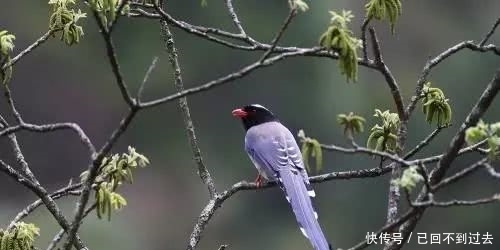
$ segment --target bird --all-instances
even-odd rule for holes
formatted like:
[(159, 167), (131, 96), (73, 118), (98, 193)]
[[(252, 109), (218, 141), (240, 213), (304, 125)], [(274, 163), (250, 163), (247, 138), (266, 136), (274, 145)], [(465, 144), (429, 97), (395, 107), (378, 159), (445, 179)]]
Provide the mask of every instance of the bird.
[(280, 188), (284, 191), (286, 200), (289, 202), (303, 235), (308, 239), (315, 250), (332, 250), (331, 246), (325, 237), (318, 220), (318, 216), (312, 205), (311, 197), (315, 197), (315, 192), (310, 184), (300, 150), (294, 137), (288, 128), (284, 126), (270, 110), (259, 104), (250, 104), (232, 111), (232, 115), (240, 119), (246, 132), (245, 139), (245, 150), (254, 165), (258, 171), (258, 175), (255, 181), (258, 186), (262, 185), (262, 177), (268, 181), (273, 181), (279, 184)]

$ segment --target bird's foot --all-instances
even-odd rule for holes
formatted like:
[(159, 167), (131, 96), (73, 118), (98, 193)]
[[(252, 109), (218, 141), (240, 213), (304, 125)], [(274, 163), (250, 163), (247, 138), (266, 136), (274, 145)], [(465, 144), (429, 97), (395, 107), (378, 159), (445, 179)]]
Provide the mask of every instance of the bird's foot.
[(258, 175), (254, 181), (255, 185), (256, 183), (257, 188), (260, 188), (262, 185), (263, 184), (262, 177), (259, 173)]

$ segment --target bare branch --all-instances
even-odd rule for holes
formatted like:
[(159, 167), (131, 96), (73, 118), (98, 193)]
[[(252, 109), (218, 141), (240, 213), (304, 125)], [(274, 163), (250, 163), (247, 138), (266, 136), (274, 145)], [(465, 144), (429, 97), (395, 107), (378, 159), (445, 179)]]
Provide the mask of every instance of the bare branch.
[(454, 206), (473, 206), (490, 203), (496, 202), (500, 201), (500, 194), (494, 194), (493, 196), (470, 201), (464, 200), (455, 200), (440, 202), (433, 199), (430, 200), (425, 202), (416, 202), (412, 203), (412, 206), (417, 207), (439, 207), (444, 208)]
[(23, 122), (22, 118), (20, 114), (16, 108), (14, 101), (12, 97), (12, 94), (8, 85), (9, 84), (3, 84), (4, 91), (4, 95), (6, 98), (10, 109), (16, 120), (19, 124), (22, 124)]
[(138, 103), (140, 103), (145, 86), (148, 81), (149, 77), (153, 70), (156, 66), (156, 64), (159, 58), (158, 56), (155, 56), (152, 61), (143, 78), (143, 80), (139, 88), (137, 95), (137, 99)]
[(406, 159), (410, 158), (420, 151), (423, 148), (429, 144), (442, 130), (443, 129), (447, 127), (447, 126), (445, 127), (438, 127), (432, 132), (422, 141), (414, 148), (406, 154), (403, 158), (403, 159), (407, 160)]
[(373, 27), (370, 27), (369, 30), (371, 37), (373, 50), (375, 55), (375, 64), (377, 68), (383, 75), (389, 87), (396, 106), (397, 112), (401, 120), (405, 120), (406, 114), (405, 116), (404, 106), (401, 94), (397, 83), (394, 77), (389, 69), (385, 63), (384, 63), (378, 39), (377, 38), (375, 30)]
[[(64, 230), (69, 230), (70, 225), (64, 216), (58, 206), (45, 189), (36, 180), (30, 180), (30, 177), (26, 177), (22, 175), (16, 171), (10, 166), (1, 160), (0, 161), (0, 171), (5, 173), (12, 178), (17, 182), (21, 184), (30, 190), (38, 196), (42, 201), (49, 211)], [(73, 244), (79, 249), (86, 249), (83, 243), (77, 235), (73, 238), (77, 238), (76, 239)]]
[(232, 0), (225, 0), (226, 4), (228, 10), (232, 20), (238, 30), (243, 37), (248, 37), (243, 27), (242, 26), (237, 14), (236, 13), (234, 9), (232, 4)]
[(208, 82), (202, 85), (184, 90), (168, 96), (155, 100), (138, 104), (142, 108), (147, 108), (157, 106), (167, 102), (169, 102), (185, 96), (205, 91), (224, 84), (243, 77), (247, 75), (254, 70), (258, 68), (269, 66), (276, 62), (284, 59), (288, 57), (298, 56), (314, 52), (321, 48), (311, 48), (309, 49), (299, 50), (295, 52), (288, 52), (276, 55), (267, 59), (262, 62), (256, 62), (245, 67), (239, 70), (220, 78)]
[(273, 51), (276, 47), (279, 41), (283, 35), (288, 26), (291, 22), (293, 18), (294, 17), (295, 17), (297, 13), (297, 9), (292, 8), (289, 13), (282, 25), (283, 26), (279, 29), (271, 43), (271, 45), (269, 49), (265, 52), (259, 60), (259, 62), (263, 62)]
[(116, 22), (117, 24), (118, 20), (121, 16), (122, 11), (127, 3), (130, 1), (128, 0), (122, 0), (116, 10), (117, 15), (116, 16), (109, 25), (109, 33), (110, 35), (116, 26)]
[(118, 139), (127, 129), (138, 110), (137, 108), (131, 108), (129, 112), (121, 121), (117, 129), (113, 133), (96, 155), (93, 159), (92, 163), (89, 167), (88, 172), (89, 173), (85, 182), (83, 186), (82, 192), (76, 206), (74, 214), (74, 218), (69, 229), (68, 234), (68, 239), (63, 249), (69, 250), (70, 246), (71, 246), (83, 218), (84, 211), (89, 199), (90, 195), (91, 187), (95, 180), (98, 174), (98, 170), (102, 160), (109, 152)]
[[(20, 221), (31, 213), (43, 203), (41, 199), (39, 199), (34, 202), (30, 204), (16, 215), (16, 216), (10, 223), (6, 230), (7, 231), (11, 230), (15, 225), (16, 223)], [(70, 185), (55, 192), (51, 194), (50, 195), (51, 198), (55, 200), (66, 196), (71, 195), (75, 196), (80, 194), (82, 192), (78, 190), (75, 189), (79, 189), (82, 186), (81, 183), (77, 183), (79, 184)]]
[[(183, 118), (194, 159), (197, 165), (198, 173), (204, 184), (207, 185), (210, 196), (213, 200), (217, 194), (215, 185), (210, 173), (204, 163), (196, 135), (188, 104), (187, 97), (179, 98), (179, 106), (183, 114)], [(184, 91), (184, 87), (180, 65), (174, 40), (166, 21), (161, 21), (161, 27), (162, 35), (165, 45), (165, 47), (169, 55), (169, 60), (174, 70), (175, 87), (178, 92)]]
[(473, 51), (486, 52), (491, 51), (500, 56), (500, 49), (494, 45), (482, 46), (475, 45), (472, 41), (463, 41), (447, 49), (435, 57), (426, 62), (426, 64), (417, 82), (417, 85), (415, 91), (415, 95), (411, 99), (410, 103), (406, 106), (406, 115), (410, 116), (416, 106), (417, 101), (420, 99), (424, 84), (427, 82), (427, 78), (431, 71), (435, 67), (443, 61), (451, 56), (464, 49), (469, 49)]
[(495, 170), (495, 168), (488, 163), (484, 163), (484, 166), (487, 170), (490, 175), (495, 178), (499, 178), (500, 180), (500, 173)]
[[(489, 107), (496, 95), (500, 89), (500, 70), (497, 70), (493, 78), (488, 85), (460, 128), (459, 130), (453, 138), (447, 150), (440, 159), (437, 167), (430, 173), (430, 185), (435, 186), (441, 181), (454, 160), (460, 153), (460, 148), (464, 142), (465, 130), (477, 123), (484, 113)], [(406, 239), (411, 231), (413, 231), (417, 223), (420, 219), (425, 211), (426, 207), (420, 207), (417, 214), (406, 223), (401, 226), (399, 230), (402, 234), (404, 239)], [(404, 244), (396, 245), (393, 244), (388, 248), (392, 250), (400, 249)], [(418, 203), (427, 196), (422, 191), (417, 199)]]
[(12, 66), (18, 62), (21, 58), (25, 56), (31, 52), (36, 48), (48, 40), (48, 38), (56, 31), (52, 30), (49, 30), (32, 44), (22, 51), (9, 61), (4, 64), (1, 69), (4, 70), (11, 66)]
[(477, 162), (466, 168), (465, 168), (453, 175), (444, 179), (437, 184), (432, 187), (433, 190), (437, 190), (442, 188), (463, 178), (471, 174), (477, 170), (481, 167), (486, 165), (488, 158), (483, 158), (483, 159)]
[(496, 22), (494, 24), (490, 29), (489, 31), (481, 41), (478, 45), (479, 47), (483, 47), (490, 38), (494, 33), (497, 28), (500, 24), (500, 18), (497, 18)]
[[(65, 230), (60, 230), (53, 238), (50, 243), (46, 249), (47, 250), (53, 250), (63, 237), (65, 233)], [(90, 212), (94, 210), (97, 206), (97, 203), (95, 203), (91, 206), (84, 212), (83, 217), (83, 218), (87, 217)]]
[(370, 148), (361, 147), (357, 145), (351, 148), (346, 148), (334, 145), (332, 145), (320, 144), (323, 150), (334, 151), (349, 154), (363, 153), (372, 156), (378, 156), (386, 158), (399, 163), (403, 165), (408, 166), (413, 165), (415, 161), (407, 161), (394, 154), (391, 154), (386, 152), (369, 149)]
[(88, 137), (78, 124), (74, 123), (59, 123), (39, 125), (31, 124), (23, 122), (21, 125), (19, 125), (8, 127), (0, 131), (0, 136), (10, 135), (19, 131), (24, 130), (39, 133), (51, 132), (60, 130), (64, 130), (68, 129), (75, 132), (79, 138), (79, 139), (88, 149), (91, 156), (95, 155), (96, 151), (94, 146)]
[(367, 43), (366, 32), (367, 27), (371, 20), (371, 18), (365, 18), (361, 27), (361, 35), (362, 47), (363, 57), (362, 57), (364, 61), (368, 61)]
[(483, 115), (484, 113), (489, 107), (500, 90), (500, 69), (498, 69), (493, 78), (486, 88), (477, 102), (461, 126), (459, 130), (453, 138), (448, 149), (444, 155), (440, 160), (438, 164), (438, 167), (431, 172), (431, 184), (434, 185), (438, 183), (442, 179), (456, 157), (459, 153), (460, 149), (464, 142), (466, 129), (476, 124)]
[(120, 68), (114, 46), (110, 31), (105, 25), (96, 10), (92, 10), (93, 14), (95, 18), (101, 34), (105, 42), (107, 55), (114, 75), (123, 98), (127, 104), (131, 107), (135, 106), (136, 102), (134, 98), (130, 95), (129, 91), (122, 74)]

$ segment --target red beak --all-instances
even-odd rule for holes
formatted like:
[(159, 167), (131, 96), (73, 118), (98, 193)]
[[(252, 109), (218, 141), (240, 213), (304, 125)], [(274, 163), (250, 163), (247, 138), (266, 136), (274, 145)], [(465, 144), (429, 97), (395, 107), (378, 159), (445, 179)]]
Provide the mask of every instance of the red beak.
[(232, 115), (239, 118), (243, 118), (247, 116), (248, 114), (248, 113), (241, 109), (236, 109), (232, 111)]

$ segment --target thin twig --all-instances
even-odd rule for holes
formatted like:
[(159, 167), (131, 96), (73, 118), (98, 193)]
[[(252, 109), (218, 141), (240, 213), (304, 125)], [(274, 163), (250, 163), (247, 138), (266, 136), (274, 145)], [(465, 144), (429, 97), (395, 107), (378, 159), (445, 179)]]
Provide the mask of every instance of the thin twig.
[[(53, 238), (50, 243), (46, 249), (46, 250), (50, 250), (54, 249), (63, 237), (65, 233), (65, 230), (60, 230)], [(90, 213), (92, 211), (97, 207), (97, 203), (95, 203), (92, 205), (84, 212), (83, 217), (83, 218), (87, 217)], [(80, 222), (83, 223), (83, 222), (84, 221)]]
[(493, 25), (485, 36), (478, 45), (481, 47), (483, 47), (490, 38), (494, 33), (497, 28), (500, 24), (500, 18), (497, 18), (496, 22)]
[(105, 42), (107, 55), (110, 64), (117, 83), (123, 98), (128, 105), (132, 107), (136, 105), (135, 99), (131, 96), (122, 74), (115, 50), (112, 38), (110, 32), (103, 22), (96, 10), (92, 10), (93, 14), (95, 18), (101, 34)]
[(437, 127), (435, 130), (430, 133), (427, 137), (411, 150), (402, 158), (406, 160), (409, 158), (410, 158), (420, 151), (420, 150), (426, 146), (446, 127)]
[(172, 94), (168, 96), (151, 101), (141, 103), (139, 108), (148, 108), (156, 106), (193, 94), (202, 92), (224, 84), (243, 77), (247, 75), (253, 71), (258, 68), (269, 66), (278, 61), (280, 61), (288, 57), (298, 56), (313, 52), (321, 48), (310, 48), (312, 49), (301, 50), (294, 52), (288, 52), (276, 55), (267, 59), (262, 62), (256, 62), (249, 65), (239, 70), (217, 79), (208, 82), (199, 86), (191, 88)]
[(242, 26), (237, 14), (236, 13), (234, 9), (232, 4), (232, 0), (225, 0), (228, 11), (234, 24), (242, 36), (247, 37), (247, 35), (243, 27)]
[(277, 45), (282, 36), (294, 17), (295, 17), (297, 13), (297, 9), (296, 8), (292, 8), (289, 13), (287, 17), (285, 19), (281, 27), (276, 34), (271, 43), (271, 45), (269, 49), (265, 52), (259, 60), (259, 62), (262, 62), (269, 57), (269, 55), (274, 52), (273, 51)]
[(426, 63), (417, 82), (415, 90), (415, 95), (411, 99), (409, 103), (406, 108), (406, 115), (410, 116), (416, 106), (418, 100), (420, 99), (424, 84), (427, 82), (427, 78), (431, 72), (432, 69), (451, 56), (464, 49), (469, 49), (473, 51), (486, 52), (491, 51), (500, 56), (500, 49), (494, 45), (482, 46), (475, 45), (473, 41), (463, 41), (447, 49), (435, 57), (426, 62)]
[(66, 130), (68, 129), (75, 132), (80, 140), (87, 148), (91, 156), (96, 155), (96, 150), (94, 146), (89, 138), (77, 123), (58, 123), (38, 125), (34, 124), (26, 123), (23, 122), (23, 124), (14, 126), (7, 127), (0, 131), (0, 136), (10, 135), (19, 131), (25, 130), (30, 132), (43, 133), (61, 130)]
[(440, 160), (438, 164), (438, 167), (431, 172), (431, 184), (434, 185), (438, 183), (442, 179), (454, 160), (457, 156), (459, 154), (460, 148), (463, 144), (465, 140), (465, 133), (466, 129), (476, 124), (490, 106), (496, 96), (500, 90), (500, 68), (499, 68), (490, 82), (473, 108), (468, 115), (464, 122), (461, 126), (459, 130), (453, 138), (446, 152)]
[[(16, 223), (20, 221), (31, 213), (37, 208), (43, 204), (42, 200), (38, 199), (19, 212), (15, 217), (9, 224), (9, 225), (6, 230), (7, 231), (8, 231), (14, 227)], [(55, 192), (51, 194), (50, 195), (51, 198), (55, 200), (66, 196), (71, 195), (75, 196), (80, 194), (82, 192), (78, 190), (75, 190), (81, 187), (81, 183), (79, 183), (77, 184), (70, 185)]]
[[(207, 187), (211, 198), (215, 197), (217, 193), (214, 181), (210, 173), (204, 163), (196, 135), (195, 130), (188, 103), (187, 98), (184, 97), (179, 99), (179, 106), (182, 112), (185, 127), (193, 155), (194, 161), (196, 162), (198, 174)], [(172, 66), (174, 72), (175, 86), (176, 90), (180, 92), (185, 90), (182, 78), (182, 74), (174, 39), (166, 21), (161, 21), (161, 33), (165, 44), (165, 48), (169, 55), (169, 60)]]
[(416, 202), (412, 203), (412, 206), (417, 207), (440, 207), (442, 208), (454, 206), (473, 206), (490, 203), (500, 201), (500, 192), (499, 194), (495, 194), (490, 197), (473, 200), (467, 201), (469, 200), (462, 200), (440, 201), (436, 201), (433, 199), (423, 202)]
[(404, 105), (403, 102), (399, 87), (394, 77), (389, 69), (385, 63), (384, 63), (379, 42), (377, 38), (376, 32), (374, 28), (370, 26), (369, 30), (371, 37), (371, 41), (375, 57), (374, 61), (377, 66), (378, 70), (382, 73), (391, 91), (391, 94), (394, 100), (396, 106), (397, 112), (401, 120), (405, 119)]
[(477, 162), (466, 168), (465, 168), (451, 176), (444, 179), (437, 184), (432, 187), (433, 190), (437, 190), (442, 188), (443, 187), (455, 182), (471, 174), (487, 163), (488, 159), (489, 158), (483, 158), (483, 159)]
[(119, 125), (112, 134), (96, 155), (88, 169), (88, 175), (86, 180), (83, 186), (82, 192), (76, 206), (74, 214), (74, 218), (69, 229), (68, 239), (63, 249), (69, 250), (70, 246), (73, 241), (81, 223), (80, 223), (83, 218), (84, 211), (89, 199), (90, 195), (91, 187), (95, 180), (98, 174), (98, 170), (101, 164), (102, 159), (107, 155), (120, 136), (124, 133), (132, 121), (136, 114), (139, 108), (131, 108), (128, 113), (121, 121)]
[(8, 61), (2, 66), (2, 70), (4, 70), (12, 66), (18, 62), (21, 58), (25, 56), (31, 52), (36, 48), (48, 40), (48, 38), (56, 31), (50, 30), (49, 30), (32, 44), (15, 56), (15, 57)]
[(367, 27), (371, 20), (371, 18), (365, 18), (361, 27), (361, 35), (362, 47), (362, 51), (363, 57), (362, 57), (364, 61), (368, 61), (367, 43), (366, 32)]
[(121, 0), (119, 6), (117, 8), (116, 13), (117, 13), (114, 20), (109, 24), (109, 28), (108, 31), (110, 35), (116, 26), (116, 22), (117, 24), (118, 20), (121, 16), (122, 11), (125, 6), (129, 1), (130, 0)]
[(17, 123), (22, 124), (23, 122), (23, 120), (15, 105), (8, 83), (4, 84), (3, 85), (4, 91), (4, 95), (7, 100), (8, 105), (17, 122)]
[(350, 148), (346, 148), (334, 145), (320, 144), (322, 149), (330, 151), (334, 151), (349, 154), (363, 153), (372, 156), (378, 156), (392, 160), (406, 166), (414, 165), (412, 164), (416, 161), (407, 161), (394, 154), (386, 153), (388, 152), (374, 150), (367, 148), (359, 146), (354, 147)]
[(488, 163), (485, 163), (483, 164), (490, 175), (495, 178), (500, 178), (500, 173), (495, 170), (495, 168)]
[(159, 58), (158, 56), (155, 56), (152, 61), (145, 74), (143, 78), (143, 80), (139, 88), (137, 95), (137, 99), (138, 103), (140, 103), (145, 86), (153, 70), (156, 66), (156, 64)]
[[(26, 177), (22, 175), (12, 168), (11, 166), (0, 160), (0, 171), (5, 173), (12, 178), (17, 182), (21, 184), (30, 190), (38, 196), (42, 201), (46, 207), (56, 220), (59, 224), (64, 230), (68, 230), (70, 226), (69, 222), (66, 220), (58, 206), (45, 189), (36, 181), (30, 180), (30, 177)], [(74, 245), (79, 249), (86, 249), (84, 244), (76, 233), (74, 237), (75, 238)]]

